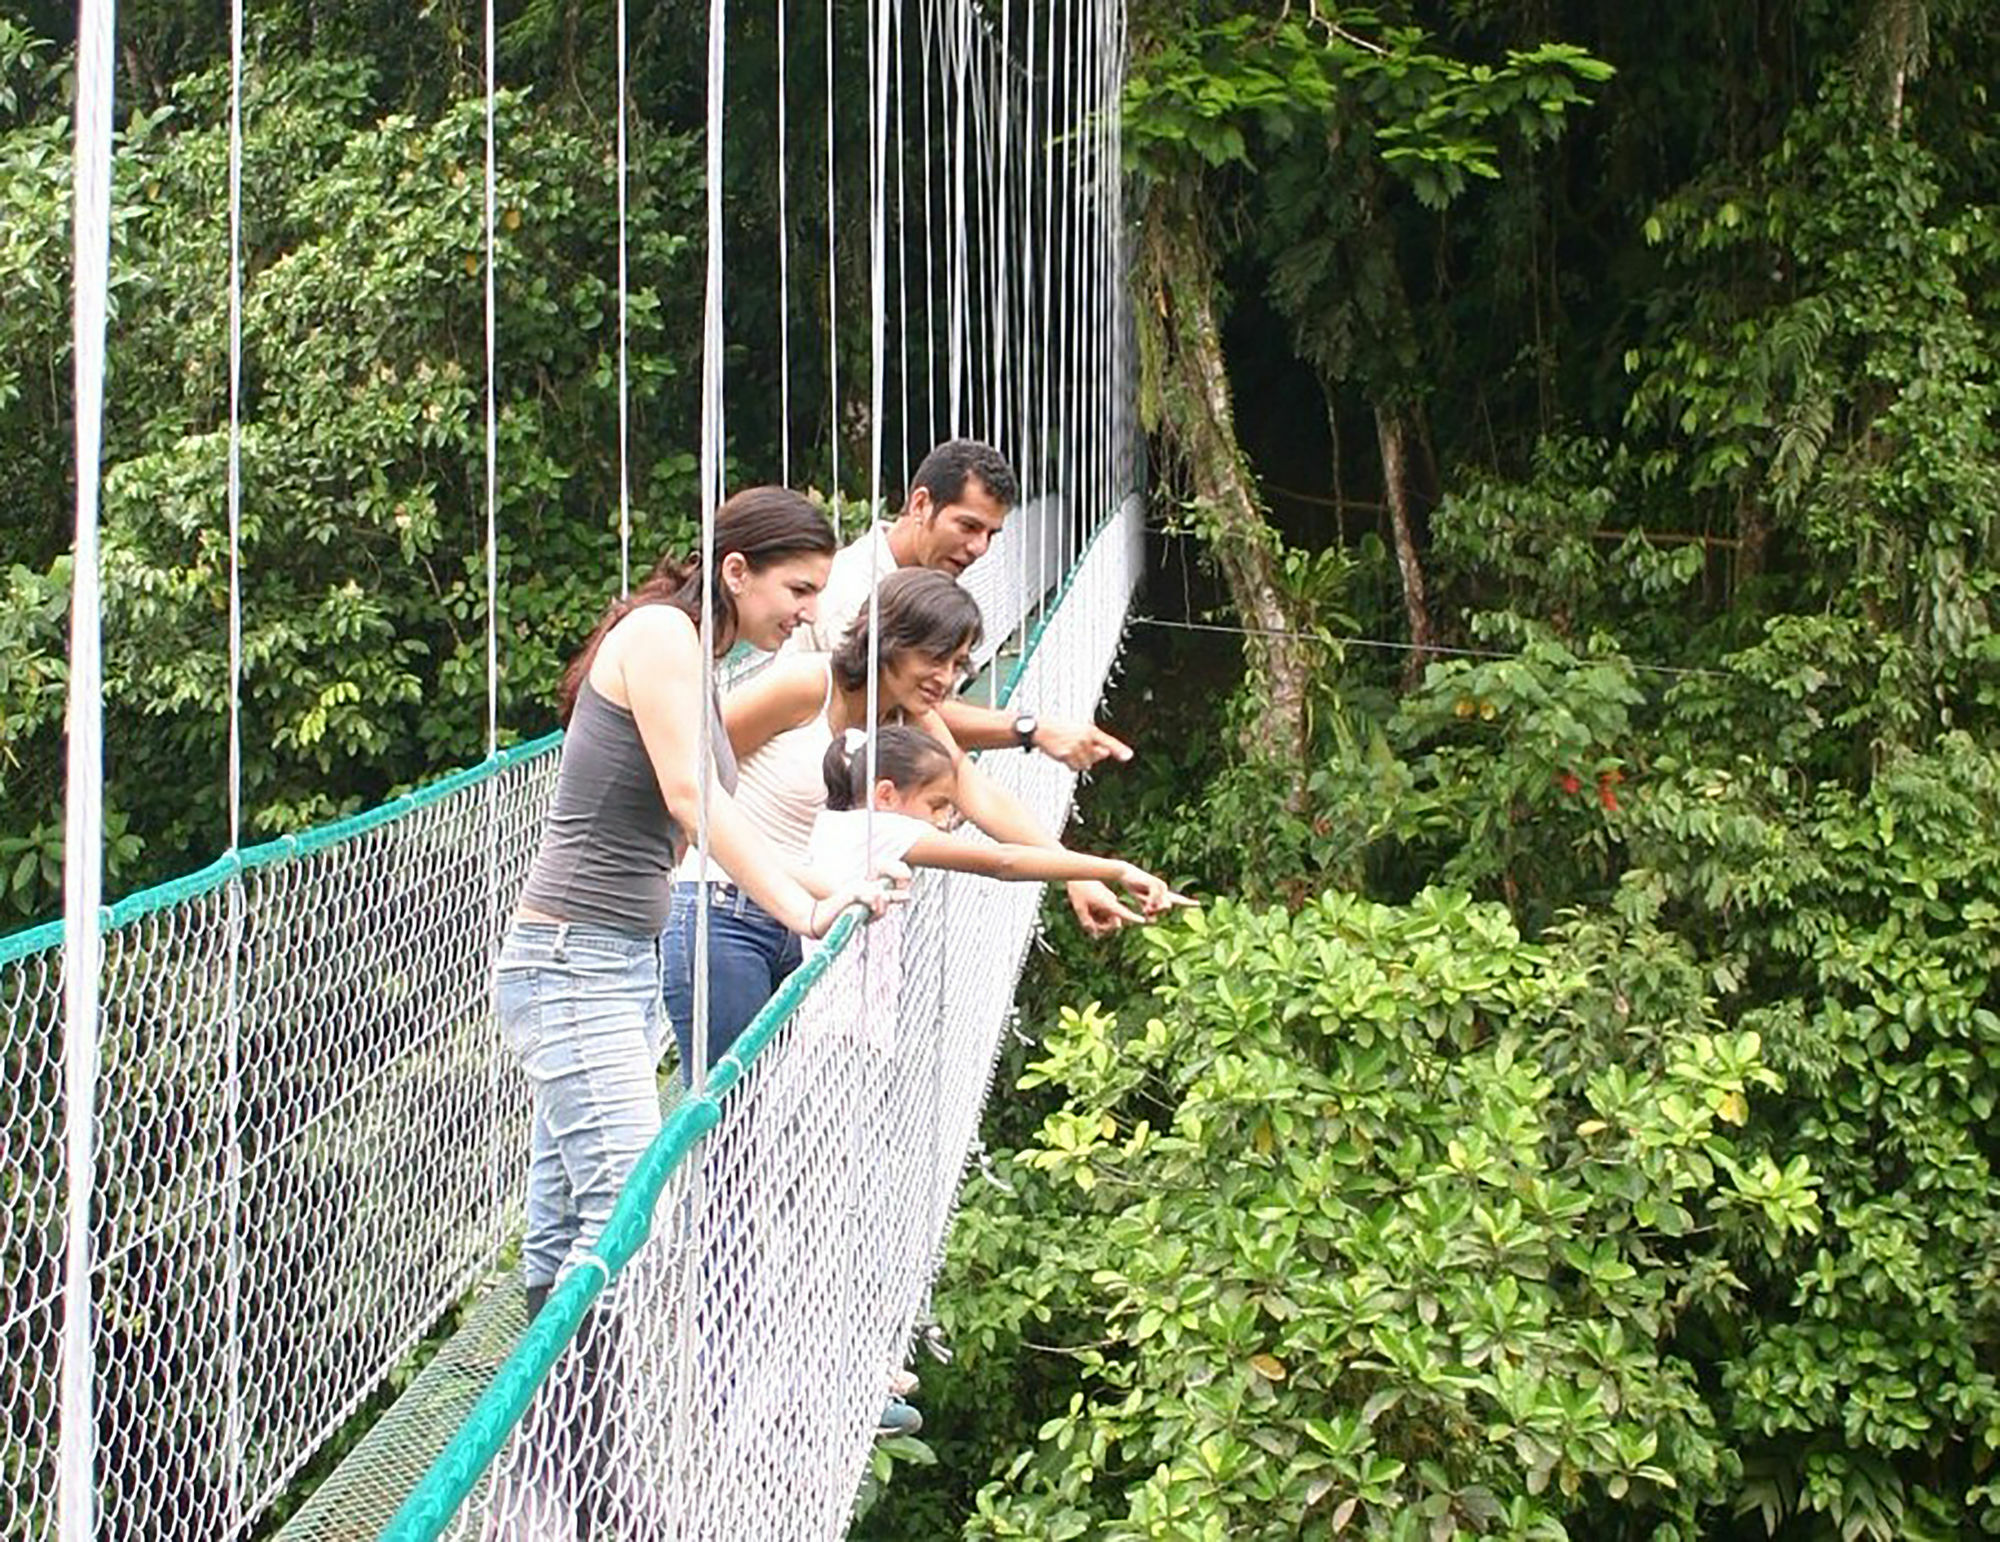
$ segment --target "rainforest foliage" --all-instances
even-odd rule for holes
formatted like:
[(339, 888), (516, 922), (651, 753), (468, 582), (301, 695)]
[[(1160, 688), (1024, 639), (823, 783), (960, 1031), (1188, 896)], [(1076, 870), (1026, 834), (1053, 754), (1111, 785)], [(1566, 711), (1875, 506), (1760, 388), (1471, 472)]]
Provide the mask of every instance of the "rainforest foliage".
[(1144, 225), (1138, 276), (1162, 506), (1215, 562), (1217, 603), (1156, 583), (1156, 614), (1283, 633), (1245, 641), (1246, 681), (1221, 715), (1168, 700), (1193, 659), (1142, 628), (1122, 707), (1151, 760), (1092, 790), (1089, 830), (1227, 900), (1130, 944), (1120, 969), (1062, 939), (990, 1136), (992, 1182), (975, 1179), (938, 1309), (961, 1354), (933, 1383), (936, 1468), (904, 1477), (869, 1522), (880, 1536), (1075, 1537), (1952, 1538), (2000, 1532), (2000, 1219), (1994, 1114), (2000, 1095), (2000, 639), (1995, 633), (2000, 146), (1989, 125), (2000, 18), (1976, 5), (1238, 7), (1165, 0), (1137, 6), (1126, 134)]
[[(242, 541), (244, 839), (251, 842), (374, 804), (430, 774), (483, 756), (486, 742), (483, 115), (477, 5), (255, 7), (244, 85)], [(108, 882), (120, 891), (200, 866), (226, 843), (228, 284), (226, 17), (183, 5), (121, 6), (103, 523)], [(503, 26), (496, 124), (497, 565), (502, 738), (546, 731), (553, 679), (619, 583), (614, 15), (608, 6), (518, 7)], [(0, 914), (35, 920), (57, 905), (72, 472), (69, 292), (70, 9), (35, 6), (0, 18), (0, 458), (0, 836)], [(662, 5), (633, 27), (631, 141), (629, 251), (633, 561), (641, 572), (694, 530), (701, 297), (701, 16)], [(751, 469), (776, 476), (775, 211), (762, 161), (734, 166), (733, 231), (749, 254), (731, 278), (746, 361), (732, 371), (732, 409)], [(829, 430), (811, 392), (827, 372), (827, 348), (811, 321), (826, 286), (825, 195), (807, 177), (792, 196), (801, 480), (824, 474)], [(771, 19), (761, 13), (735, 42), (744, 81), (768, 75)], [(818, 119), (793, 130), (799, 156), (825, 156)], [(746, 86), (742, 118), (764, 132), (769, 112)], [(859, 22), (839, 28), (838, 49), (862, 48)]]
[[(1143, 607), (1159, 622), (1249, 627), (1239, 676), (1165, 626), (1135, 627), (1117, 711), (1142, 756), (1090, 789), (1080, 842), (1160, 864), (1211, 901), (1189, 920), (1094, 950), (1058, 921), (1006, 1073), (935, 1306), (958, 1358), (925, 1374), (926, 1429), (861, 1525), (878, 1537), (1946, 1539), (2000, 1532), (2000, 1205), (1993, 1177), (2000, 1078), (2000, 550), (2000, 143), (1991, 126), (2000, 14), (1975, 0), (1765, 0), (1666, 7), (1474, 0), (1375, 5), (1134, 0), (1125, 119), (1145, 408), (1166, 543)], [(253, 837), (356, 808), (484, 748), (481, 134), (474, 7), (259, 5), (246, 115), (245, 790)], [(105, 522), (114, 885), (199, 866), (223, 839), (225, 85), (218, 18), (155, 2), (125, 6)], [(537, 0), (503, 10), (500, 405), (505, 731), (539, 732), (553, 673), (617, 570), (610, 6)], [(0, 901), (25, 921), (53, 904), (68, 538), (67, 11), (31, 4), (0, 27)], [(633, 6), (633, 302), (637, 561), (687, 529), (700, 283), (698, 8)], [(742, 259), (731, 454), (772, 475), (775, 275)], [(825, 264), (825, 195), (793, 185), (798, 320), (866, 282), (861, 263)], [(771, 251), (776, 217), (767, 159), (736, 157), (727, 195), (743, 253)], [(843, 357), (852, 400), (800, 415), (797, 479), (821, 481), (867, 372)], [(770, 54), (770, 6), (743, 6), (731, 58), (747, 81)], [(744, 92), (730, 134), (768, 136), (770, 102)], [(823, 389), (825, 341), (801, 334), (800, 391)], [(817, 124), (794, 118), (796, 156), (818, 166)]]

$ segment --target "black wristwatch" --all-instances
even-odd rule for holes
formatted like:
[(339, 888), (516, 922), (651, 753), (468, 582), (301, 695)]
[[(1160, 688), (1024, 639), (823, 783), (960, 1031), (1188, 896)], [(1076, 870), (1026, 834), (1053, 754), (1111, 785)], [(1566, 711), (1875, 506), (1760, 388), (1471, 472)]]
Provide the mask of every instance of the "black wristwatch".
[(1022, 712), (1016, 716), (1012, 726), (1017, 743), (1022, 750), (1034, 749), (1034, 738), (1039, 725), (1037, 716), (1030, 712)]

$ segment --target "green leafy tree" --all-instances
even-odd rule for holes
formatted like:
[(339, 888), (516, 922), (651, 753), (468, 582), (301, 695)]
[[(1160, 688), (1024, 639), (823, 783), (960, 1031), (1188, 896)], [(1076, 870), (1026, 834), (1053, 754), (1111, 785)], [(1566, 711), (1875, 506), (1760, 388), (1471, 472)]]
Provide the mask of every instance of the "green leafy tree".
[(1162, 0), (1139, 8), (1124, 118), (1127, 154), (1145, 204), (1135, 273), (1148, 421), (1183, 480), (1196, 527), (1212, 547), (1239, 617), (1258, 634), (1247, 647), (1260, 698), (1249, 741), (1279, 768), (1299, 803), (1315, 693), (1311, 678), (1325, 658), (1309, 635), (1320, 619), (1295, 586), (1236, 435), (1222, 330), (1234, 214), (1258, 232), (1249, 240), (1300, 353), (1330, 394), (1351, 380), (1371, 396), (1408, 628), (1419, 660), (1435, 639), (1415, 521), (1419, 484), (1435, 481), (1413, 465), (1424, 360), (1396, 259), (1395, 203), (1411, 203), (1436, 216), (1477, 180), (1498, 178), (1504, 146), (1526, 147), (1555, 134), (1587, 85), (1610, 71), (1581, 50), (1557, 44), (1507, 52), (1499, 64), (1454, 57), (1400, 14), (1250, 11)]
[[(482, 104), (462, 99), (433, 116), (375, 115), (372, 72), (361, 62), (320, 60), (253, 68), (246, 100), (242, 579), (246, 836), (276, 833), (365, 805), (485, 747)], [(181, 81), (165, 108), (132, 116), (120, 138), (104, 514), (109, 802), (146, 853), (114, 851), (114, 876), (130, 881), (198, 865), (223, 844), (228, 567), (224, 78), (213, 72)], [(598, 138), (503, 92), (499, 112), (497, 510), (504, 729), (544, 728), (554, 676), (618, 580), (613, 174)], [(699, 172), (687, 140), (643, 132), (637, 139), (631, 223), (635, 565), (642, 571), (691, 529), (693, 466), (676, 423), (691, 418), (695, 258), (688, 245)], [(44, 908), (57, 802), (64, 572), (42, 534), (12, 570), (2, 627), (18, 636), (0, 680), (7, 830), (28, 832), (9, 892), (18, 912)], [(66, 376), (66, 295), (47, 281), (49, 254), (34, 242), (0, 246), (9, 291), (27, 297), (0, 326), (0, 381), (19, 380), (9, 414), (20, 492), (53, 533), (66, 526), (61, 447), (46, 427), (67, 399), (36, 355)], [(28, 126), (0, 138), (0, 181), (15, 206), (41, 199), (27, 228), (60, 230), (67, 172), (47, 130)]]
[(1673, 1348), (1676, 1324), (1736, 1289), (1732, 1252), (1765, 1252), (1821, 1229), (1817, 1175), (1745, 1128), (1753, 1104), (1778, 1085), (1756, 1033), (1721, 1030), (1701, 970), (1639, 907), (1564, 923), (1530, 946), (1500, 907), (1428, 890), (1400, 909), (1331, 894), (1294, 912), (1216, 905), (1148, 938), (1160, 1013), (1066, 1012), (1023, 1084), (1047, 1084), (1061, 1099), (1034, 1141), (998, 1164), (1014, 1196), (985, 1199), (961, 1227), (946, 1320), (967, 1359), (1064, 1357), (1075, 1389), (980, 1499), (966, 1535), (985, 1537), (1290, 1537), (1315, 1528), (1392, 1538), (1690, 1536), (1736, 1474), (1694, 1366)]

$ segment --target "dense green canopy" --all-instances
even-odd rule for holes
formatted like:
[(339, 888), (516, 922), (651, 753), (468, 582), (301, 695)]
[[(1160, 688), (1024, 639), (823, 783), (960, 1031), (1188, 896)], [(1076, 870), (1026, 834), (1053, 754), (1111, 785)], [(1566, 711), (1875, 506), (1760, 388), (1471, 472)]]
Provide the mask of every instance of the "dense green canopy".
[[(938, 1307), (962, 1354), (926, 1384), (937, 1469), (903, 1466), (865, 1525), (884, 1537), (1959, 1537), (2000, 1530), (2000, 1223), (1992, 1114), (2000, 1094), (2000, 525), (2000, 143), (1991, 126), (2000, 12), (1975, 0), (1706, 0), (1685, 4), (1133, 0), (1125, 131), (1155, 511), (1208, 565), (1186, 583), (1170, 538), (1148, 603), (1160, 620), (1262, 631), (1195, 702), (1217, 656), (1141, 626), (1121, 711), (1143, 754), (1093, 792), (1090, 836), (1230, 901), (1121, 955), (1060, 939), (989, 1139), (1006, 1189), (975, 1183)], [(254, 835), (325, 819), (482, 749), (478, 13), (471, 5), (257, 5), (248, 118), (247, 799)], [(156, 2), (124, 7), (105, 520), (113, 885), (198, 866), (223, 838), (224, 83), (220, 16)], [(502, 503), (509, 731), (545, 727), (552, 677), (616, 578), (609, 4), (531, 0), (503, 10)], [(67, 8), (31, 3), (0, 35), (0, 899), (23, 921), (55, 903), (68, 522)], [(645, 557), (680, 537), (692, 512), (699, 252), (700, 8), (633, 4), (635, 487)], [(732, 456), (746, 474), (777, 470), (771, 3), (731, 11)], [(833, 435), (866, 390), (865, 358), (841, 358), (847, 401), (826, 400), (825, 298), (860, 304), (861, 262), (826, 263), (822, 185), (793, 182), (797, 480), (828, 487)], [(817, 111), (790, 124), (800, 167), (824, 155)], [(798, 48), (822, 47), (820, 6), (793, 6)], [(859, 54), (858, 10), (842, 1), (839, 48)]]

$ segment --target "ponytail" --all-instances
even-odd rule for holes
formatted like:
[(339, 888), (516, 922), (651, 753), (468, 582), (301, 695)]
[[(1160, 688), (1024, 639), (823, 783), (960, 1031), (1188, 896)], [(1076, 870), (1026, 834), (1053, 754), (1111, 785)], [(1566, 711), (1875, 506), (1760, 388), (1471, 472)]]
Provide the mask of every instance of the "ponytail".
[[(878, 727), (875, 737), (875, 777), (888, 780), (902, 794), (952, 770), (952, 757), (942, 744), (921, 730), (901, 724)], [(837, 812), (863, 808), (869, 805), (868, 735), (860, 729), (849, 729), (830, 744), (822, 765), (828, 809)]]

